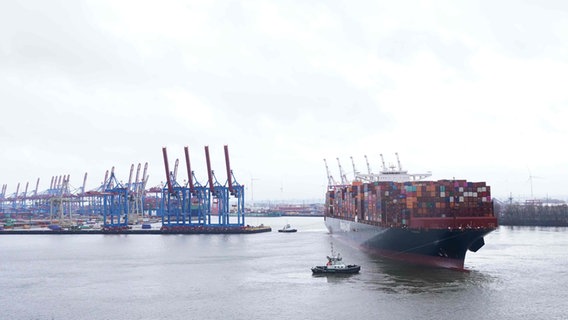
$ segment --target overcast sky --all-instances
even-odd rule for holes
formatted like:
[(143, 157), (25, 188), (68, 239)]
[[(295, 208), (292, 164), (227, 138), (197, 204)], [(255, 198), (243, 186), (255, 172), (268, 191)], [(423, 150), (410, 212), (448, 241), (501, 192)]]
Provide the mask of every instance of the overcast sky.
[(395, 163), (398, 151), (403, 168), (411, 172), (433, 171), (433, 179), (455, 178), (488, 182), (494, 197), (528, 197), (532, 188), (535, 196), (558, 196), (565, 199), (568, 193), (568, 1), (224, 1), (29, 1), (0, 1), (0, 97), (2, 124), (0, 128), (0, 184), (8, 184), (7, 194), (15, 193), (18, 182), (32, 190), (40, 177), (39, 191), (49, 188), (51, 177), (70, 173), (72, 187), (79, 188), (87, 171), (87, 189), (95, 189), (103, 182), (105, 171), (114, 166), (117, 179), (127, 182), (131, 164), (148, 163), (149, 188), (166, 180), (161, 148), (167, 147), (171, 167), (179, 157), (178, 181), (186, 180), (183, 147), (187, 145), (198, 181), (206, 184), (205, 145), (209, 146), (216, 176), (223, 184), (226, 179), (223, 145), (228, 145), (234, 173), (239, 183), (247, 185), (247, 201), (253, 200), (323, 199), (327, 180), (323, 158), (327, 159), (333, 175), (338, 178), (337, 156), (348, 176), (352, 176), (351, 155), (359, 171), (366, 171), (364, 155), (368, 156), (373, 173), (380, 170), (380, 153), (387, 163)]

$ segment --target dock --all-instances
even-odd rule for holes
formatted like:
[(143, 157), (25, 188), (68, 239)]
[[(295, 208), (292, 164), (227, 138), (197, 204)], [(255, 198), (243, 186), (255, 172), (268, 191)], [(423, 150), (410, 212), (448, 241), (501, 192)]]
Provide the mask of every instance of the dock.
[(103, 229), (62, 229), (58, 230), (42, 229), (20, 229), (0, 230), (0, 235), (98, 235), (102, 234), (107, 235), (161, 235), (184, 234), (250, 234), (268, 232), (272, 231), (271, 227), (267, 226), (237, 226), (233, 227), (229, 226), (196, 226), (194, 227), (190, 227), (171, 229), (117, 229), (113, 230)]

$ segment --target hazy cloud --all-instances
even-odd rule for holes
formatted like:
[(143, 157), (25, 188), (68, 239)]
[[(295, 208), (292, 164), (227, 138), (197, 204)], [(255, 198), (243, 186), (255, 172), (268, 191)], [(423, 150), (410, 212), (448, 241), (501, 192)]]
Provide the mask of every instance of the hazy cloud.
[(322, 158), (328, 158), (332, 171), (337, 171), (336, 156), (349, 172), (353, 171), (348, 157), (353, 156), (360, 171), (365, 167), (363, 156), (368, 155), (374, 172), (379, 170), (379, 154), (384, 152), (387, 162), (394, 162), (394, 152), (399, 152), (404, 167), (411, 171), (433, 171), (436, 179), (456, 177), (489, 182), (495, 195), (528, 195), (527, 170), (545, 178), (534, 182), (535, 194), (557, 194), (566, 189), (567, 161), (560, 145), (568, 136), (565, 126), (568, 78), (567, 5), (561, 1), (502, 1), (498, 3), (412, 2), (401, 3), (353, 2), (180, 1), (157, 1), (11, 1), (0, 3), (0, 93), (4, 122), (0, 128), (1, 160), (0, 180), (14, 193), (16, 183), (41, 179), (40, 188), (46, 188), (50, 176), (69, 173), (73, 185), (80, 185), (84, 172), (89, 172), (88, 188), (97, 188), (106, 170), (115, 165), (117, 174), (125, 179), (132, 163), (149, 162), (150, 185), (159, 185), (164, 175), (161, 147), (167, 145), (172, 161), (183, 158), (183, 146), (189, 145), (197, 177), (205, 177), (203, 146), (209, 144), (218, 178), (224, 181), (222, 145), (229, 144), (235, 176), (247, 186), (255, 178), (255, 199), (322, 198), (327, 181)]

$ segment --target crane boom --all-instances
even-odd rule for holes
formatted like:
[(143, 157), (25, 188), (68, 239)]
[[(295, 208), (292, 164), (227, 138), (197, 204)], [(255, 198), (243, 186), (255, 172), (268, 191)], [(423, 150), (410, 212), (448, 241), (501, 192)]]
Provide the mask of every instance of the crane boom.
[(143, 174), (143, 178), (146, 177), (147, 179), (147, 174), (148, 164), (146, 161), (144, 168)]
[(347, 184), (348, 182), (346, 181), (348, 181), (345, 174), (344, 173), (341, 165), (340, 162), (339, 158), (336, 158), (338, 163), (340, 173), (341, 181), (342, 184)]
[(107, 170), (106, 170), (104, 178), (103, 184), (105, 187), (106, 189), (107, 180), (109, 175), (109, 171)]
[(230, 194), (234, 194), (234, 192), (232, 182), (232, 173), (230, 167), (229, 154), (227, 145), (224, 145), (225, 160), (226, 164), (227, 178), (228, 186)]
[(173, 177), (174, 181), (177, 181), (177, 175), (179, 163), (179, 159), (176, 159), (174, 167)]
[(354, 179), (357, 180), (357, 176), (358, 172), (357, 172), (355, 164), (352, 156), (350, 156), (350, 157), (352, 164), (353, 169)]
[(142, 185), (140, 190), (140, 194), (141, 192), (142, 194), (146, 191), (145, 190), (149, 177), (149, 175), (146, 175), (144, 179), (142, 181)]
[(364, 155), (364, 156), (366, 163), (368, 171), (368, 175), (372, 175), (371, 167), (370, 166), (367, 155)]
[(139, 163), (137, 167), (137, 169), (135, 179), (133, 191), (136, 193), (138, 192), (139, 186), (139, 181), (140, 183), (139, 176), (141, 168), (141, 163)]
[(85, 193), (86, 187), (87, 176), (87, 172), (85, 172), (83, 183), (81, 192), (84, 193)]
[(328, 178), (328, 185), (332, 185), (331, 176), (330, 174), (328, 165), (326, 159), (324, 158), (323, 160), (325, 165), (327, 178)]
[(114, 174), (115, 167), (113, 166), (111, 169), (111, 170), (109, 178), (108, 186), (109, 188), (113, 188), (114, 186), (114, 180), (116, 180), (111, 178), (114, 177), (116, 178)]
[(188, 180), (190, 191), (191, 192), (193, 193), (194, 192), (194, 188), (193, 177), (191, 169), (190, 159), (189, 155), (188, 146), (185, 146), (184, 149), (186, 164), (187, 172), (188, 176)]
[(39, 182), (40, 182), (40, 178), (38, 177), (36, 184), (36, 187), (34, 192), (34, 196), (37, 196), (38, 192)]
[(169, 193), (172, 194), (174, 193), (170, 176), (169, 166), (168, 161), (166, 148), (164, 146), (162, 149), (163, 153), (164, 165), (165, 165), (166, 177), (167, 185)]
[(130, 172), (129, 174), (129, 178), (128, 182), (127, 189), (131, 189), (132, 185), (132, 179), (134, 168), (134, 164), (131, 164)]
[(333, 177), (330, 173), (328, 165), (326, 160), (325, 158), (323, 159), (325, 164), (326, 170), (328, 181), (328, 185), (337, 185), (337, 184)]
[(208, 146), (205, 146), (206, 164), (207, 164), (208, 178), (209, 185), (211, 192), (214, 192), (213, 177), (210, 160), (209, 154), (209, 150)]
[(70, 174), (67, 174), (66, 179), (65, 178), (63, 189), (66, 195), (70, 193), (69, 190)]

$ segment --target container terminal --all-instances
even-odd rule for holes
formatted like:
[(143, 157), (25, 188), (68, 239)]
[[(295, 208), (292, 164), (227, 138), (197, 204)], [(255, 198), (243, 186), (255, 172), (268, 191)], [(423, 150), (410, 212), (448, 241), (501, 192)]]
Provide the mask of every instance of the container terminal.
[(162, 148), (166, 181), (163, 186), (146, 189), (148, 179), (147, 162), (141, 175), (141, 164), (139, 163), (133, 180), (134, 164), (131, 165), (128, 183), (123, 185), (117, 177), (114, 168), (106, 172), (103, 184), (93, 190), (86, 191), (87, 172), (84, 177), (82, 187), (77, 190), (71, 188), (69, 175), (53, 176), (48, 190), (39, 192), (39, 177), (34, 191), (28, 192), (29, 182), (21, 194), (19, 183), (14, 194), (7, 195), (7, 184), (3, 185), (0, 194), (0, 234), (218, 234), (271, 232), (270, 226), (250, 226), (245, 223), (245, 187), (237, 181), (230, 166), (228, 146), (224, 145), (227, 179), (223, 184), (219, 182), (211, 166), (208, 146), (204, 146), (207, 169), (207, 181), (203, 184), (198, 181), (193, 170), (192, 172), (188, 146), (184, 147), (185, 162), (187, 173), (187, 182), (180, 184), (178, 180), (179, 159), (176, 159), (173, 170), (170, 169), (166, 147)]

